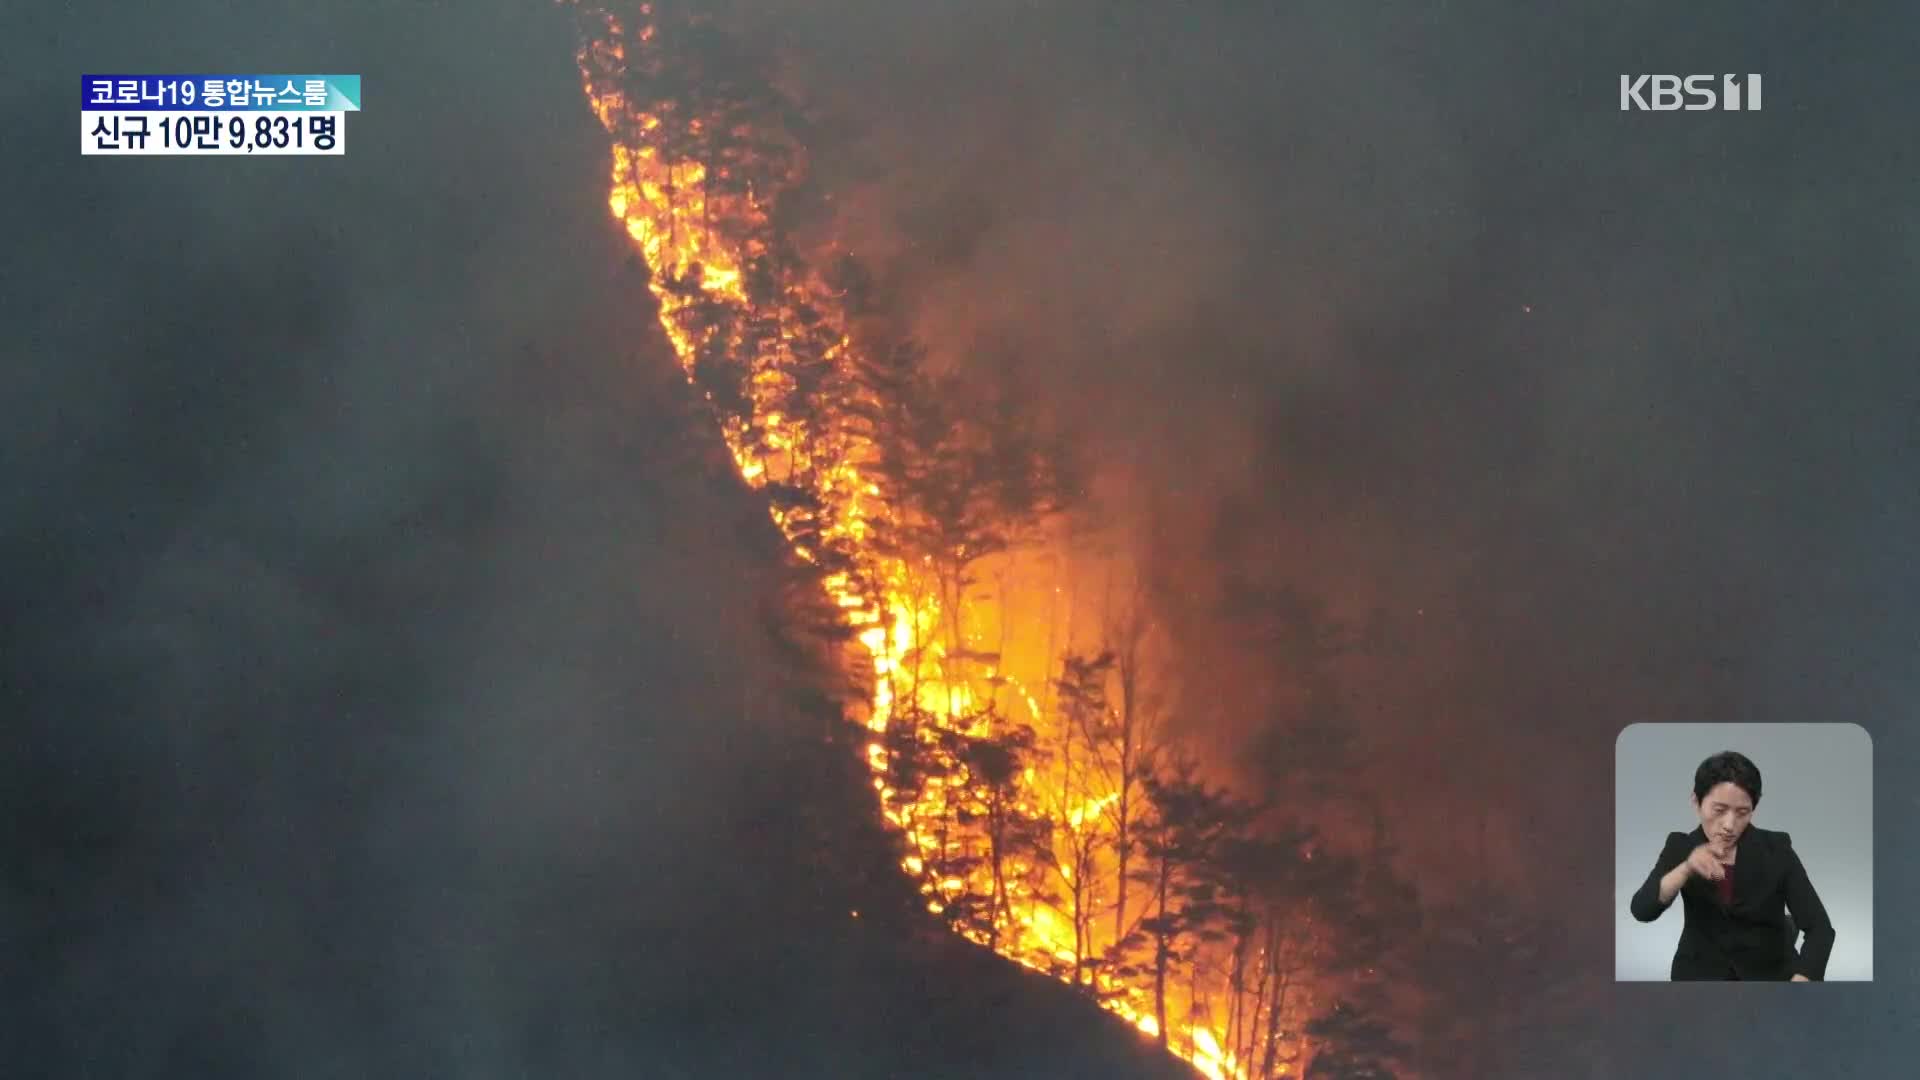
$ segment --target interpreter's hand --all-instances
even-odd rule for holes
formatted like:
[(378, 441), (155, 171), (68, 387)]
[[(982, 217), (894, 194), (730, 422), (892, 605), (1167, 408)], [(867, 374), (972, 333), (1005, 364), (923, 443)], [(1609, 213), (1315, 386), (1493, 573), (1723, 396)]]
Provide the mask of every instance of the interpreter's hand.
[(1799, 974), (1794, 974), (1789, 981), (1796, 982), (1809, 982), (1810, 980), (1807, 976)]
[(1714, 847), (1710, 844), (1702, 844), (1692, 851), (1685, 863), (1692, 875), (1711, 881), (1721, 880), (1726, 874), (1726, 869), (1714, 853)]

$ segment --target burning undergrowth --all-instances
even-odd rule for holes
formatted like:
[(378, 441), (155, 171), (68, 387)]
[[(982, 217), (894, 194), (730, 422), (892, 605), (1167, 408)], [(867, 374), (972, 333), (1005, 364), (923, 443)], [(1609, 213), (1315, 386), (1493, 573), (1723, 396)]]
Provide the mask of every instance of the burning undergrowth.
[(580, 6), (584, 92), (613, 140), (610, 208), (645, 259), (662, 326), (693, 386), (710, 406), (741, 477), (764, 496), (793, 557), (829, 599), (862, 688), (848, 711), (860, 726), (878, 812), (901, 842), (900, 870), (916, 882), (927, 912), (970, 941), (1078, 988), (1211, 1077), (1267, 1077), (1343, 1069), (1356, 1076), (1410, 1056), (1394, 1020), (1424, 1015), (1424, 1040), (1466, 1067), (1499, 1033), (1415, 1009), (1402, 971), (1430, 969), (1443, 987), (1474, 973), (1498, 933), (1502, 961), (1524, 964), (1531, 925), (1487, 902), (1444, 913), (1425, 935), (1416, 893), (1393, 873), (1390, 837), (1376, 826), (1356, 845), (1330, 845), (1314, 826), (1350, 747), (1335, 668), (1350, 655), (1382, 649), (1380, 626), (1348, 623), (1290, 590), (1235, 586), (1230, 612), (1288, 671), (1286, 709), (1301, 718), (1274, 753), (1274, 792), (1254, 802), (1212, 784), (1176, 713), (1206, 698), (1201, 680), (1171, 677), (1169, 633), (1121, 530), (1104, 523), (1082, 463), (1024, 409), (1016, 365), (949, 370), (917, 339), (872, 268), (851, 251), (797, 238), (819, 233), (827, 198), (812, 179), (800, 110), (765, 74), (776, 67), (715, 17), (662, 1), (621, 10)]

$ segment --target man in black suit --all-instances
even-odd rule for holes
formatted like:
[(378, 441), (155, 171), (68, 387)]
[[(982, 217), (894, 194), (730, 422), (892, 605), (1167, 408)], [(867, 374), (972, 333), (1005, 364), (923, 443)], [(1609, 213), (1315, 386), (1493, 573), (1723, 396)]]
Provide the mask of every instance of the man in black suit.
[[(1671, 968), (1673, 981), (1718, 980), (1822, 981), (1836, 933), (1787, 833), (1751, 827), (1750, 818), (1762, 795), (1759, 769), (1743, 755), (1729, 751), (1711, 756), (1697, 768), (1692, 802), (1702, 824), (1690, 833), (1671, 833), (1650, 875), (1630, 901), (1634, 918), (1649, 923), (1664, 913), (1677, 895), (1683, 899), (1684, 927)], [(1806, 943), (1796, 951), (1795, 938), (1804, 931)]]

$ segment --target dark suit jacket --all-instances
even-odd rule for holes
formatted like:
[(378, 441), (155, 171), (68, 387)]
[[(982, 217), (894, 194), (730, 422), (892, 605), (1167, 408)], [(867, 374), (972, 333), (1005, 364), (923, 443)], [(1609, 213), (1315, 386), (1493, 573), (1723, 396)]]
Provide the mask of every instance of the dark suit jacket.
[[(1797, 973), (1817, 982), (1823, 980), (1836, 933), (1787, 833), (1749, 827), (1738, 842), (1733, 872), (1733, 903), (1730, 908), (1719, 902), (1717, 883), (1695, 876), (1680, 891), (1685, 923), (1671, 968), (1672, 980), (1787, 980)], [(1671, 833), (1650, 875), (1629, 905), (1636, 919), (1651, 923), (1667, 910), (1659, 901), (1659, 880), (1685, 860), (1706, 838), (1698, 827), (1690, 833)], [(1805, 932), (1805, 946), (1795, 950), (1797, 930)]]

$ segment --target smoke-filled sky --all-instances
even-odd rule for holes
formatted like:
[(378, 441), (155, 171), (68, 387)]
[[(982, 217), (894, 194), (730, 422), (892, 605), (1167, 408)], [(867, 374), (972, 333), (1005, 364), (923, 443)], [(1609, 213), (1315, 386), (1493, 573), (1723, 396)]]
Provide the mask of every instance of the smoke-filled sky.
[[(1377, 720), (1385, 752), (1426, 771), (1393, 773), (1407, 816), (1450, 825), (1459, 814), (1414, 811), (1427, 798), (1462, 814), (1492, 789), (1539, 818), (1523, 841), (1563, 849), (1591, 836), (1564, 799), (1604, 799), (1601, 762), (1617, 728), (1640, 719), (1798, 720), (1817, 716), (1893, 725), (1912, 689), (1913, 619), (1889, 598), (1913, 594), (1914, 452), (1920, 382), (1896, 336), (1915, 275), (1914, 163), (1901, 49), (1915, 23), (1797, 5), (1594, 5), (1517, 10), (1512, 5), (926, 4), (763, 4), (771, 35), (805, 58), (793, 78), (827, 113), (815, 163), (841, 208), (840, 236), (910, 297), (925, 339), (950, 355), (1020, 355), (1050, 421), (1077, 425), (1142, 499), (1120, 515), (1157, 518), (1158, 570), (1183, 585), (1177, 612), (1209, 689), (1259, 680), (1273, 658), (1235, 652), (1209, 583), (1237, 577), (1306, 587), (1350, 615), (1381, 607), (1414, 648)], [(1620, 72), (1761, 72), (1767, 88), (1763, 113), (1620, 113)], [(1538, 867), (1541, 855), (1514, 853), (1504, 872)], [(1573, 775), (1533, 775), (1556, 756)]]
[[(635, 943), (740, 878), (735, 856), (685, 854), (712, 831), (694, 766), (761, 773), (751, 734), (705, 720), (752, 597), (720, 498), (685, 477), (659, 386), (671, 377), (604, 209), (602, 137), (582, 106), (565, 23), (540, 3), (195, 5), (90, 24), (37, 12), (10, 28), (1, 314), (13, 356), (0, 370), (0, 681), (8, 698), (0, 894), (7, 1046), (60, 1074), (270, 1074), (645, 1075), (645, 1051), (615, 1038)], [(1206, 722), (1229, 740), (1273, 667), (1219, 616), (1226, 581), (1296, 585), (1350, 614), (1383, 608), (1409, 649), (1357, 716), (1380, 763), (1366, 776), (1429, 873), (1486, 818), (1501, 885), (1592, 923), (1564, 961), (1610, 971), (1612, 736), (1635, 720), (1857, 721), (1876, 736), (1879, 896), (1911, 890), (1913, 795), (1920, 386), (1904, 303), (1916, 294), (1913, 14), (1800, 4), (1312, 5), (755, 0), (742, 5), (815, 115), (814, 171), (839, 211), (827, 233), (875, 263), (932, 348), (954, 362), (1011, 353), (1034, 390), (1036, 422), (1064, 425), (1134, 493), (1114, 511), (1152, 535), (1166, 618), (1184, 628), (1182, 666), (1227, 690)], [(72, 140), (78, 74), (108, 71), (358, 71), (367, 90), (343, 159), (78, 159)], [(1702, 1016), (1636, 989), (1594, 1024), (1677, 1074), (1750, 1023), (1771, 1041), (1759, 1075), (1884, 1075), (1914, 1006), (1912, 930), (1881, 918), (1877, 985), (1744, 1000), (1742, 1016)], [(1636, 72), (1762, 72), (1763, 113), (1620, 113), (1617, 75)]]

